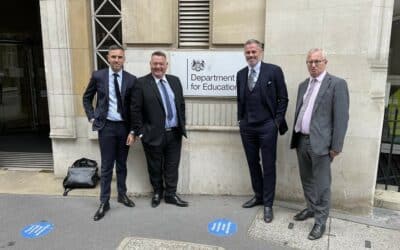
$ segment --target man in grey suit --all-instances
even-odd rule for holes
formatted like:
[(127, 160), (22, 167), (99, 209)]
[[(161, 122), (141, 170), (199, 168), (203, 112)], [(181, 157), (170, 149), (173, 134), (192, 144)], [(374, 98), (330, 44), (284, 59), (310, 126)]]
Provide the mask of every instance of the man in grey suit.
[(329, 212), (331, 193), (330, 189), (331, 181), (331, 173), (330, 166), (332, 161), (342, 150), (345, 135), (347, 128), (349, 116), (349, 95), (346, 81), (330, 74), (326, 72), (326, 66), (328, 62), (325, 53), (322, 49), (317, 48), (309, 50), (306, 63), (311, 76), (299, 85), (298, 91), (295, 118), (295, 123), (291, 143), (291, 148), (296, 148), (301, 180), (305, 198), (307, 204), (307, 208), (295, 215), (294, 220), (301, 221), (313, 217), (315, 218), (315, 223), (311, 231), (308, 236), (308, 239), (313, 240), (321, 238), (324, 233)]

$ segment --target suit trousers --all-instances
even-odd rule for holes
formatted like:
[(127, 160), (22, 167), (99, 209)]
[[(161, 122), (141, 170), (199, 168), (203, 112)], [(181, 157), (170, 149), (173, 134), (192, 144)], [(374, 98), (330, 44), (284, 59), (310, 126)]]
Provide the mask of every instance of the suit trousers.
[(127, 166), (127, 159), (129, 148), (126, 144), (126, 142), (129, 131), (124, 122), (116, 122), (107, 120), (104, 127), (98, 132), (101, 155), (101, 179), (100, 202), (107, 202), (110, 198), (112, 177), (114, 164), (116, 165), (117, 186), (118, 194), (120, 195), (126, 194), (127, 188), (126, 189)]
[[(157, 146), (154, 146), (143, 143), (143, 145), (147, 162), (150, 181), (153, 187), (155, 193), (161, 194), (165, 191), (165, 195), (172, 195), (176, 193), (178, 180), (178, 170), (180, 161), (182, 140), (182, 133), (178, 130), (174, 130), (170, 131), (165, 131), (163, 135), (163, 139), (161, 145)], [(165, 188), (163, 187), (165, 182)]]
[(321, 225), (326, 223), (329, 213), (331, 192), (330, 188), (331, 182), (331, 168), (330, 170), (331, 160), (329, 154), (325, 155), (316, 155), (313, 151), (311, 147), (309, 136), (299, 135), (297, 149), (296, 149), (302, 185), (307, 206), (309, 210), (314, 212), (315, 216), (315, 223)]
[[(246, 156), (250, 172), (251, 181), (253, 190), (257, 198), (262, 199), (264, 203), (264, 205), (272, 208), (275, 194), (276, 172), (276, 147), (278, 130), (273, 120), (272, 119), (260, 124), (248, 124), (244, 119), (240, 123), (240, 133)], [(260, 163), (260, 150), (261, 153), (262, 167)]]

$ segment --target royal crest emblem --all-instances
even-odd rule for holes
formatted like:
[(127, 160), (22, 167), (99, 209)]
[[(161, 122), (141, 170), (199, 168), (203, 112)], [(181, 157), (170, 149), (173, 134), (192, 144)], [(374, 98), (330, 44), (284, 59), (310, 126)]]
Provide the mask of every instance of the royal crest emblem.
[(205, 64), (204, 60), (193, 60), (192, 63), (192, 67), (191, 65), (192, 70), (194, 70), (198, 72), (204, 70)]

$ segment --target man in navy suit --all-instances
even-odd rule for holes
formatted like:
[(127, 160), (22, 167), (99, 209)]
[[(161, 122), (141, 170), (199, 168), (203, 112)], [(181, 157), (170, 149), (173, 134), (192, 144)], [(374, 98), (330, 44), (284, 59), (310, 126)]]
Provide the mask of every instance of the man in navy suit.
[[(135, 142), (135, 138), (131, 128), (130, 108), (133, 86), (137, 78), (122, 69), (125, 60), (124, 49), (116, 45), (109, 46), (107, 58), (109, 64), (109, 68), (98, 70), (93, 73), (83, 97), (83, 103), (85, 111), (94, 131), (98, 131), (99, 142), (101, 155), (101, 178), (100, 207), (96, 212), (93, 219), (96, 221), (101, 219), (110, 208), (109, 202), (111, 190), (111, 183), (114, 164), (116, 164), (117, 185), (118, 195), (118, 201), (126, 206), (131, 207), (135, 205), (133, 201), (128, 198), (126, 185), (127, 169), (126, 164), (129, 146)], [(97, 100), (95, 109), (92, 104), (95, 95), (97, 95)]]
[[(276, 65), (265, 63), (261, 61), (263, 51), (261, 43), (254, 39), (249, 39), (244, 46), (244, 54), (248, 65), (237, 73), (237, 90), (238, 118), (241, 136), (250, 172), (252, 186), (255, 194), (251, 199), (243, 204), (243, 208), (250, 208), (259, 205), (264, 205), (264, 221), (269, 224), (273, 218), (273, 212), (272, 208), (275, 194), (276, 170), (275, 166), (277, 137), (278, 133), (283, 134), (287, 131), (287, 124), (285, 120), (285, 115), (288, 103), (288, 95), (283, 73), (280, 67)], [(260, 150), (261, 152), (261, 158), (262, 164), (260, 164)]]

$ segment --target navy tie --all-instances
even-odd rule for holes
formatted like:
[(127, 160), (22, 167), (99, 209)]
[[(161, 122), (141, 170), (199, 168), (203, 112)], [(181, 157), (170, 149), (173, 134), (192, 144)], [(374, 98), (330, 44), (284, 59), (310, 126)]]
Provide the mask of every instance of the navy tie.
[(160, 83), (161, 87), (164, 97), (165, 103), (167, 110), (167, 119), (170, 120), (173, 118), (171, 102), (170, 102), (168, 94), (165, 86), (164, 83), (163, 79), (160, 79)]
[(118, 81), (118, 79), (116, 79), (120, 76), (116, 73), (113, 74), (114, 78), (114, 83), (115, 93), (117, 100), (117, 112), (121, 114), (122, 114), (122, 100), (120, 91)]

